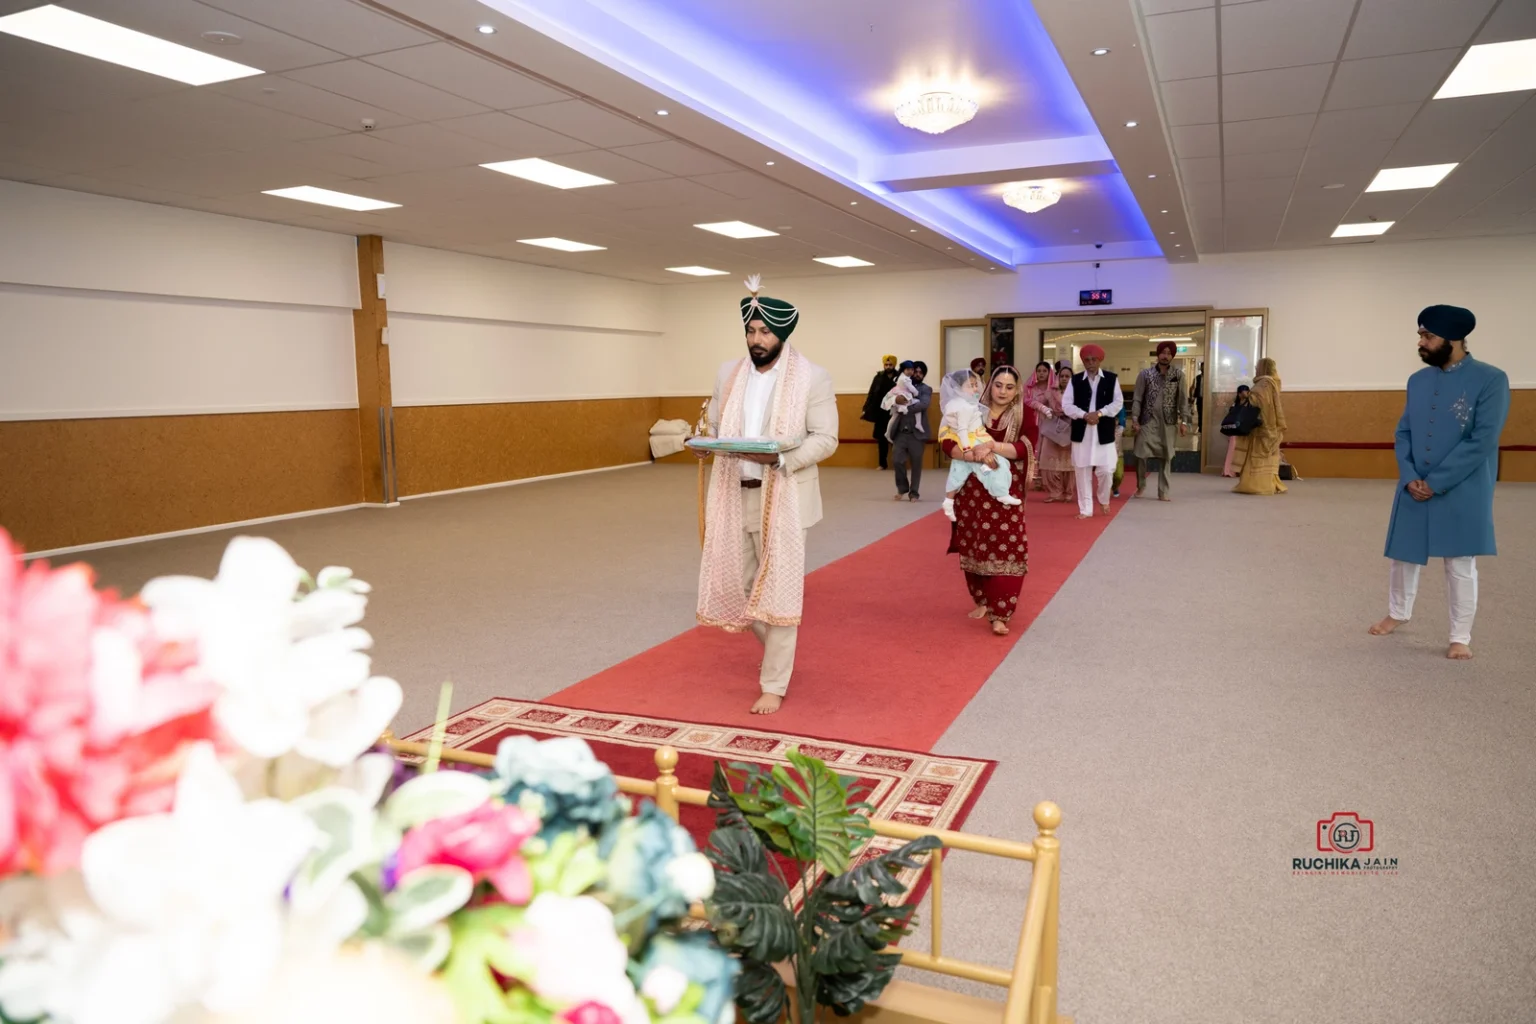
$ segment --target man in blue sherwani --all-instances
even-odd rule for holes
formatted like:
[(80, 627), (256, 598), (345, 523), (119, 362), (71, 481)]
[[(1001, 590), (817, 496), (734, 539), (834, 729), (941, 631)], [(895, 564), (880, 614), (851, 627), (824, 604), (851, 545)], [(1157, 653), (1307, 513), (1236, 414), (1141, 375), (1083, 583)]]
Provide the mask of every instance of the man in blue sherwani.
[(1434, 305), (1419, 315), (1418, 351), (1426, 366), (1408, 380), (1406, 406), (1394, 437), (1399, 479), (1384, 552), (1390, 560), (1389, 616), (1371, 627), (1372, 635), (1388, 635), (1410, 619), (1422, 567), (1431, 556), (1444, 559), (1451, 627), (1448, 658), (1471, 659), (1470, 642), (1477, 601), (1476, 556), (1496, 554), (1492, 505), (1498, 466), (1498, 445), (1510, 405), (1510, 386), (1506, 373), (1469, 355), (1465, 340), (1476, 324), (1474, 314), (1461, 307)]

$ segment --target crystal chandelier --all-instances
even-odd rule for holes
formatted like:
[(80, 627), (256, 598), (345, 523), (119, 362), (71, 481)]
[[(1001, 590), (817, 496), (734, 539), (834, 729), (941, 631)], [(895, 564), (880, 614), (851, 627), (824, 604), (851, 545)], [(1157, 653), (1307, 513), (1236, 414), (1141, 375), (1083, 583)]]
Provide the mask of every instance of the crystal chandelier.
[(1038, 212), (1058, 202), (1062, 196), (1060, 192), (1040, 185), (1024, 183), (1012, 183), (1004, 187), (1003, 196), (1004, 202), (1010, 206), (1028, 213)]
[(977, 112), (979, 106), (974, 101), (950, 92), (929, 92), (898, 104), (895, 110), (895, 116), (902, 125), (932, 134), (940, 134), (971, 120)]

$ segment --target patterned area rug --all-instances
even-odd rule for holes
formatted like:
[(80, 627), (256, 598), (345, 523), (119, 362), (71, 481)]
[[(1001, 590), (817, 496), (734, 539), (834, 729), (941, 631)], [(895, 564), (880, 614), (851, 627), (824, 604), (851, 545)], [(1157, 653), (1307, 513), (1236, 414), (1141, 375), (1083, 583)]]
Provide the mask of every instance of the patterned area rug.
[[(654, 750), (667, 744), (679, 751), (678, 778), (684, 787), (708, 789), (715, 760), (766, 765), (787, 764), (786, 752), (796, 746), (805, 754), (822, 759), (842, 775), (857, 776), (876, 817), (945, 829), (959, 829), (994, 770), (997, 762), (851, 744), (730, 726), (718, 726), (642, 716), (592, 712), (563, 706), (496, 698), (452, 717), (448, 724), (448, 746), (492, 754), (503, 737), (520, 734), (537, 737), (578, 736), (588, 741), (597, 756), (621, 776), (655, 779)], [(714, 813), (702, 807), (682, 807), (682, 821), (702, 849), (713, 826)], [(907, 902), (918, 903), (929, 882), (928, 872), (918, 869), (904, 872), (900, 880), (911, 888)], [(877, 837), (858, 855), (860, 860), (900, 845), (899, 841)], [(430, 739), (431, 729), (422, 730), (406, 738), (421, 743)]]

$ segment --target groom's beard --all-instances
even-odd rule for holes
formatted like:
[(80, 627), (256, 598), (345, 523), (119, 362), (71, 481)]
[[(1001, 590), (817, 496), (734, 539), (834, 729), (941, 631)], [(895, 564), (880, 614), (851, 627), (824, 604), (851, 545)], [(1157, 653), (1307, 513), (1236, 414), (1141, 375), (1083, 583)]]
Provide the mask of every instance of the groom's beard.
[(1427, 365), (1439, 368), (1446, 366), (1450, 360), (1452, 347), (1450, 343), (1446, 342), (1436, 349), (1429, 349), (1420, 345), (1419, 352), (1422, 361)]
[(771, 350), (755, 345), (749, 347), (749, 356), (754, 366), (761, 368), (774, 362), (782, 352), (783, 342), (779, 340)]

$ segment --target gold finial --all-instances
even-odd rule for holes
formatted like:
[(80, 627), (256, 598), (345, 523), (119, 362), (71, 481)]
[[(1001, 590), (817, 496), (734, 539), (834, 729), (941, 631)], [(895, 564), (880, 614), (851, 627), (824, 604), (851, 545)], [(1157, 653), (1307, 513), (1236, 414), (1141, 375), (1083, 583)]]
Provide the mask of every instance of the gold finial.
[(1050, 801), (1043, 801), (1035, 806), (1033, 810), (1033, 818), (1039, 829), (1042, 836), (1053, 836), (1062, 819), (1062, 813), (1058, 805)]
[(656, 749), (654, 757), (654, 762), (659, 771), (664, 775), (673, 775), (679, 760), (679, 755), (676, 749), (669, 745), (664, 745)]

